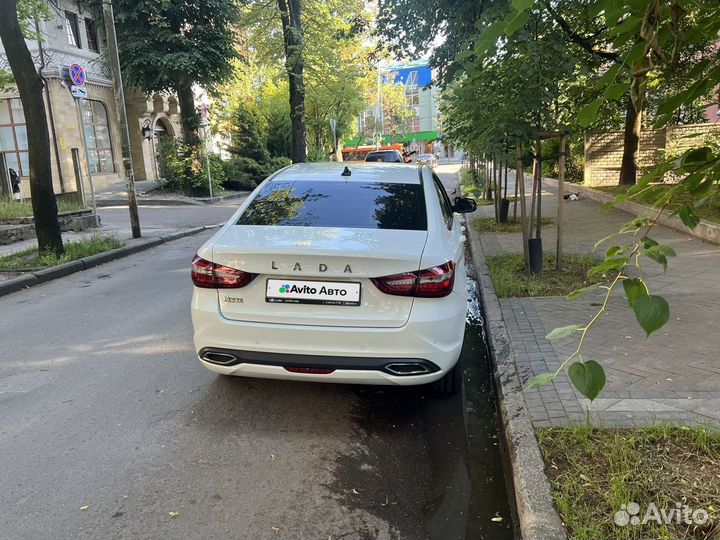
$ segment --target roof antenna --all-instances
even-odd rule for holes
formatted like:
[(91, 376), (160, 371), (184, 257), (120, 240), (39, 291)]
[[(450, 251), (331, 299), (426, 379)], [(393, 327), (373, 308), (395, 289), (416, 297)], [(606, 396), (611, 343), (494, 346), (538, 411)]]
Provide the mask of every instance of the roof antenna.
[(341, 172), (341, 176), (348, 177), (352, 174), (350, 170), (346, 165), (342, 173)]

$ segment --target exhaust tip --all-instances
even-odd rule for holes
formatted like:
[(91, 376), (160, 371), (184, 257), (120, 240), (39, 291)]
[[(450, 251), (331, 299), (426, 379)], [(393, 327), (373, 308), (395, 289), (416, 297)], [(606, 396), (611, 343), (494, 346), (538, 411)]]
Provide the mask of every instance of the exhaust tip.
[(385, 365), (384, 369), (391, 374), (399, 376), (406, 376), (426, 374), (432, 372), (431, 368), (425, 364), (416, 362), (396, 362)]
[(215, 364), (220, 365), (230, 365), (236, 363), (237, 359), (234, 355), (227, 353), (215, 352), (209, 351), (204, 353), (201, 357), (204, 361)]

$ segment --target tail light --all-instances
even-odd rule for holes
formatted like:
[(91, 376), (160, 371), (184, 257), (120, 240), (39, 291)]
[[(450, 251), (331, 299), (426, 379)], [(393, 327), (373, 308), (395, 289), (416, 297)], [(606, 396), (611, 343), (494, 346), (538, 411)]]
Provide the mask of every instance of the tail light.
[(194, 285), (201, 288), (239, 288), (247, 286), (258, 274), (249, 273), (233, 268), (217, 264), (206, 260), (196, 255), (192, 261), (191, 270), (191, 276)]
[(443, 297), (449, 295), (453, 290), (455, 274), (455, 265), (452, 260), (442, 265), (429, 268), (415, 272), (404, 273), (372, 279), (373, 283), (383, 292), (391, 295), (421, 297)]

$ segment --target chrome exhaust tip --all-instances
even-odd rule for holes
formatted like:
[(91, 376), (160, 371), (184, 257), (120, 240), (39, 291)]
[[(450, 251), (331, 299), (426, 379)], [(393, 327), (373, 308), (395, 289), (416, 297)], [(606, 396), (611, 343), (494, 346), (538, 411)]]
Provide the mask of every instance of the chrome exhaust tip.
[(402, 376), (420, 375), (432, 372), (431, 368), (423, 363), (411, 362), (394, 362), (384, 366), (385, 370), (393, 375)]
[(208, 351), (203, 353), (201, 357), (205, 361), (213, 364), (222, 365), (231, 365), (237, 363), (238, 359), (234, 355), (227, 353)]

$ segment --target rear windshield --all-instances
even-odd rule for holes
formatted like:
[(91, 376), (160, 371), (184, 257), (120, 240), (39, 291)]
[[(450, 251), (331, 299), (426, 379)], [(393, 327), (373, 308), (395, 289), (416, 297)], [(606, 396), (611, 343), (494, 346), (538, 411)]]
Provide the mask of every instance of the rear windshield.
[(387, 151), (385, 152), (375, 152), (369, 153), (365, 159), (365, 161), (370, 162), (401, 162), (401, 160), (396, 152)]
[(275, 180), (267, 183), (237, 220), (237, 225), (266, 225), (414, 230), (427, 230), (427, 220), (422, 186), (418, 184), (327, 181), (320, 182)]

